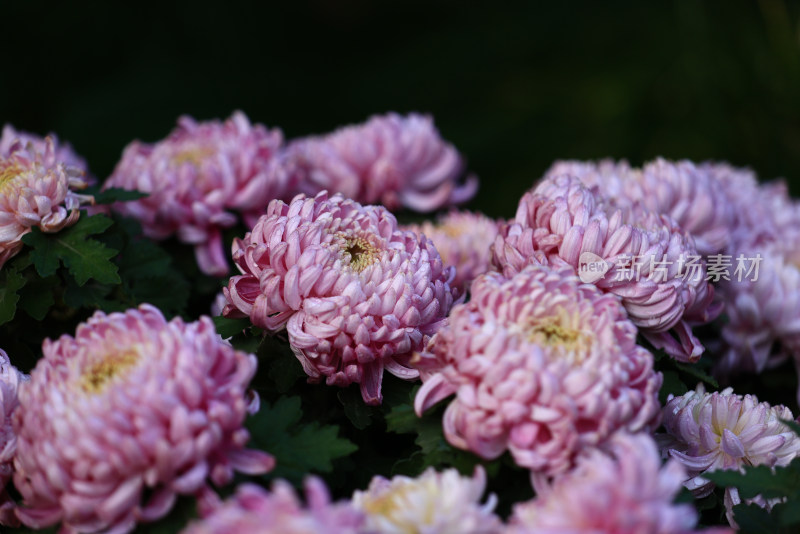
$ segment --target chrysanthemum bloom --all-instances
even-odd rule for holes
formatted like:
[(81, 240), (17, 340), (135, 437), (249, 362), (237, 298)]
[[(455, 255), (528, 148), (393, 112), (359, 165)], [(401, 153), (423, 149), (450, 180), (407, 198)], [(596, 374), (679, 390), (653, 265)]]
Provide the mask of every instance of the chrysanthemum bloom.
[(441, 256), (444, 265), (454, 267), (457, 272), (451, 285), (463, 294), (477, 275), (487, 272), (491, 265), (491, 248), (499, 232), (499, 222), (480, 214), (463, 211), (452, 211), (434, 223), (426, 221), (418, 225), (410, 225), (406, 228), (431, 239)]
[[(783, 406), (771, 406), (765, 402), (759, 403), (755, 396), (734, 394), (732, 389), (728, 388), (720, 392), (706, 393), (701, 383), (695, 390), (678, 397), (671, 397), (663, 410), (664, 426), (670, 436), (663, 438), (665, 452), (683, 464), (688, 469), (688, 478), (683, 484), (699, 497), (707, 496), (713, 489), (713, 484), (702, 476), (706, 472), (718, 470), (741, 469), (746, 465), (786, 466), (800, 453), (800, 439), (780, 420), (793, 420), (794, 416), (789, 409)], [(729, 519), (732, 515), (730, 508), (741, 501), (735, 488), (726, 488), (726, 497)]]
[(631, 320), (654, 346), (683, 361), (697, 361), (704, 349), (691, 330), (691, 324), (707, 322), (718, 314), (719, 306), (712, 306), (713, 288), (706, 280), (705, 265), (689, 237), (681, 231), (672, 219), (646, 210), (639, 204), (623, 209), (613, 208), (600, 196), (585, 187), (578, 178), (563, 175), (543, 180), (533, 191), (525, 194), (520, 201), (515, 220), (502, 231), (493, 248), (493, 262), (509, 277), (530, 263), (548, 263), (558, 266), (566, 265), (578, 272), (587, 267), (602, 268), (589, 279), (601, 290), (620, 296)]
[(45, 140), (44, 152), (38, 152), (33, 144), (23, 145), (19, 141), (11, 145), (7, 156), (0, 155), (0, 267), (10, 258), (17, 254), (23, 246), (21, 238), (35, 227), (47, 233), (54, 233), (78, 221), (80, 205), (94, 200), (91, 196), (77, 194), (75, 191), (86, 187), (82, 171), (65, 165), (57, 160), (53, 142), (50, 138)]
[(486, 459), (497, 458), (508, 448), (518, 464), (550, 477), (571, 468), (578, 453), (603, 443), (616, 431), (652, 430), (658, 423), (660, 407), (656, 396), (663, 378), (653, 371), (653, 355), (636, 344), (636, 330), (615, 296), (602, 293), (590, 284), (582, 284), (568, 267), (555, 270), (542, 266), (530, 266), (509, 280), (494, 272), (480, 276), (473, 283), (471, 301), (454, 306), (446, 326), (435, 335), (414, 362), (421, 368), (432, 371), (423, 375), (424, 383), (414, 402), (418, 414), (450, 394), (457, 394), (446, 410), (443, 423), (446, 438), (454, 446), (471, 451)]
[(673, 162), (659, 158), (638, 169), (631, 169), (625, 161), (617, 162), (606, 160), (595, 162), (556, 162), (544, 177), (556, 177), (564, 174), (579, 178), (586, 187), (593, 189), (612, 205), (623, 208), (640, 204), (653, 213), (664, 214), (674, 219), (682, 231), (692, 234), (698, 253), (704, 256), (719, 253), (727, 246), (734, 215), (732, 208), (713, 173), (707, 172), (705, 167), (696, 165), (688, 160)]
[(13, 473), (13, 460), (17, 446), (17, 439), (12, 424), (12, 414), (19, 404), (17, 396), (19, 384), (29, 378), (12, 366), (6, 353), (0, 348), (0, 525), (17, 525), (18, 521), (14, 513), (14, 506), (5, 490), (5, 486), (9, 481)]
[[(47, 142), (45, 138), (29, 133), (15, 130), (11, 124), (5, 124), (0, 135), (0, 157), (9, 157), (11, 148), (18, 140), (24, 147), (31, 143), (34, 151), (41, 153), (46, 152), (46, 146)], [(75, 152), (70, 144), (66, 142), (59, 142), (58, 138), (55, 134), (51, 133), (46, 137), (52, 140), (56, 161), (62, 163), (67, 167), (77, 169), (83, 172), (88, 181), (92, 180), (88, 177), (88, 166), (85, 160)]]
[(414, 350), (420, 350), (444, 320), (453, 303), (452, 268), (445, 268), (430, 239), (398, 228), (396, 219), (382, 206), (363, 206), (338, 194), (330, 198), (324, 192), (309, 198), (299, 195), (289, 204), (274, 200), (246, 238), (234, 242), (233, 259), (243, 275), (232, 277), (224, 291), (229, 304), (222, 313), (227, 316), (248, 316), (254, 325), (273, 331), (287, 328), (290, 344), (312, 382), (326, 377), (327, 384), (343, 386), (359, 382), (365, 403), (381, 403), (381, 383), (384, 369), (401, 378), (414, 379), (419, 373), (407, 364)]
[(600, 449), (593, 449), (580, 459), (575, 469), (555, 480), (552, 486), (541, 488), (535, 500), (515, 506), (507, 533), (512, 534), (685, 534), (700, 532), (707, 534), (733, 534), (732, 529), (718, 528), (700, 531), (694, 530), (698, 520), (696, 509), (690, 504), (673, 504), (686, 473), (677, 461), (671, 460), (663, 467), (656, 447), (651, 437), (644, 434), (615, 436), (606, 452)]
[(464, 166), (461, 156), (454, 147), (441, 138), (430, 117), (416, 114), (406, 116), (390, 113), (383, 116), (374, 116), (365, 123), (343, 127), (325, 136), (302, 138), (288, 145), (283, 161), (283, 168), (299, 186), (301, 192), (311, 196), (323, 190), (341, 194), (364, 204), (381, 204), (392, 210), (404, 207), (421, 212), (429, 212), (447, 206), (462, 203), (474, 196), (478, 186), (476, 177), (469, 177), (464, 184), (459, 182)]
[(209, 514), (200, 521), (195, 521), (182, 531), (182, 534), (219, 534), (224, 533), (247, 534), (350, 534), (363, 533), (364, 516), (348, 503), (331, 504), (328, 492), (323, 482), (315, 478), (308, 478), (305, 483), (307, 508), (302, 506), (294, 490), (287, 482), (280, 480), (274, 482), (269, 493), (258, 485), (244, 484), (238, 487), (234, 496), (224, 503), (217, 503)]
[(194, 494), (207, 487), (207, 478), (219, 485), (230, 482), (234, 469), (251, 474), (265, 473), (275, 462), (267, 453), (244, 449), (250, 435), (242, 426), (246, 414), (258, 408), (256, 400), (248, 398), (246, 389), (256, 369), (255, 356), (235, 350), (219, 338), (209, 317), (187, 325), (179, 317), (169, 322), (152, 306), (146, 305), (123, 313), (97, 314), (77, 327), (75, 338), (65, 335), (56, 341), (44, 340), (42, 358), (19, 393), (20, 404), (12, 420), (18, 437), (14, 482), (25, 502), (16, 512), (24, 524), (38, 529), (61, 521), (65, 530), (82, 532), (129, 532), (137, 522), (158, 520), (170, 510), (178, 494)]
[(275, 154), (283, 143), (280, 130), (267, 130), (263, 125), (251, 125), (244, 113), (236, 112), (226, 122), (213, 121), (198, 123), (188, 116), (181, 117), (175, 130), (162, 142), (147, 144), (136, 141), (126, 147), (122, 159), (104, 186), (140, 191), (148, 194), (146, 198), (117, 204), (115, 209), (140, 221), (146, 236), (155, 239), (165, 239), (175, 234), (182, 242), (194, 245), (198, 264), (203, 272), (210, 275), (224, 275), (229, 271), (222, 245), (221, 230), (236, 224), (236, 211), (252, 221), (262, 214), (271, 199), (287, 197), (289, 186), (283, 173), (275, 172)]
[(353, 496), (353, 505), (366, 515), (365, 531), (386, 534), (402, 534), (407, 533), (436, 534), (464, 533), (481, 534), (499, 533), (503, 529), (500, 520), (493, 512), (497, 502), (496, 495), (490, 495), (484, 505), (480, 503), (486, 487), (486, 476), (482, 466), (476, 466), (473, 477), (462, 477), (456, 469), (448, 469), (439, 473), (431, 467), (418, 477), (395, 476), (390, 480), (380, 476), (374, 477), (366, 491), (356, 491)]

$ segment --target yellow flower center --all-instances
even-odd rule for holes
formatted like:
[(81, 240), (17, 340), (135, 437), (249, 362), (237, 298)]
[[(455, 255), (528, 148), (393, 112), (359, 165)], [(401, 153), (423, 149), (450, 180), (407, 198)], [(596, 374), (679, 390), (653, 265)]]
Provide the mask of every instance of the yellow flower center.
[(188, 163), (198, 168), (206, 158), (214, 154), (214, 150), (209, 147), (196, 147), (194, 148), (190, 148), (180, 151), (172, 156), (172, 162), (179, 166)]
[(0, 192), (4, 191), (22, 175), (24, 171), (18, 164), (9, 164), (9, 165), (0, 167)]
[(360, 237), (343, 236), (345, 241), (343, 250), (344, 254), (348, 256), (350, 267), (355, 271), (360, 273), (367, 267), (376, 261), (379, 255), (379, 250), (365, 239)]
[[(367, 499), (362, 503), (362, 508), (368, 516), (380, 516), (391, 522), (398, 532), (405, 534), (419, 534), (418, 525), (431, 525), (435, 517), (438, 487), (435, 481), (425, 480), (418, 480), (399, 483), (395, 482), (389, 489), (382, 494)], [(425, 509), (415, 510), (414, 519), (410, 520), (408, 512), (410, 506), (417, 506), (422, 503)]]
[(537, 345), (554, 348), (558, 348), (578, 361), (582, 360), (592, 342), (591, 335), (579, 328), (579, 315), (571, 316), (564, 313), (558, 315), (532, 320), (526, 331), (528, 341)]
[(124, 352), (108, 354), (100, 361), (92, 366), (84, 372), (81, 378), (81, 386), (84, 392), (92, 394), (100, 393), (112, 380), (128, 369), (132, 367), (139, 361), (140, 355), (138, 351), (134, 349), (130, 349)]

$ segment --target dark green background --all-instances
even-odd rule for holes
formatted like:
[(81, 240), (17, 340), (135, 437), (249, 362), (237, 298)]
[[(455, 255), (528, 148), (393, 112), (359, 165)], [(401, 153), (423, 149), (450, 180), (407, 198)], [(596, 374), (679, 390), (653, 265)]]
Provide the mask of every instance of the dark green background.
[(725, 159), (755, 168), (764, 179), (783, 175), (792, 182), (800, 173), (800, 8), (783, 0), (739, 1), (485, 3), (445, 2), (336, 2), (235, 4), (192, 0), (165, 5), (134, 3), (94, 3), (79, 7), (67, 3), (11, 2), (2, 5), (3, 65), (0, 76), (0, 121), (37, 132), (55, 131), (88, 158), (95, 173), (105, 179), (126, 143), (133, 139), (154, 140), (164, 137), (180, 114), (187, 113), (203, 119), (226, 116), (234, 109), (243, 109), (253, 120), (282, 128), (288, 137), (321, 132), (389, 110), (431, 112), (444, 136), (458, 145), (482, 180), (483, 188), (471, 206), (497, 216), (512, 214), (518, 197), (556, 158), (626, 157), (636, 164), (655, 156)]

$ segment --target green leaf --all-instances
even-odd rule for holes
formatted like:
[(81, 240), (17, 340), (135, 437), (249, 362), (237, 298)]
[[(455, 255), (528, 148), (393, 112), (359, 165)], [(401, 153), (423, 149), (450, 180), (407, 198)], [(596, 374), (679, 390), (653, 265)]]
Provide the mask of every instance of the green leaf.
[(693, 365), (675, 361), (674, 364), (677, 369), (711, 386), (715, 389), (719, 389), (719, 385), (716, 379), (706, 373), (696, 364)]
[(53, 291), (60, 283), (59, 277), (55, 276), (51, 276), (46, 278), (35, 277), (33, 280), (29, 280), (21, 292), (19, 306), (33, 318), (39, 321), (43, 320), (54, 303), (54, 298)]
[(149, 195), (143, 192), (127, 190), (120, 188), (109, 188), (102, 191), (87, 191), (87, 194), (91, 194), (94, 198), (96, 204), (109, 204), (117, 202), (131, 201), (147, 197)]
[[(67, 279), (66, 286), (63, 296), (64, 301), (67, 306), (76, 309), (82, 308), (101, 309), (108, 312), (113, 306), (113, 301), (106, 299), (112, 290), (111, 286), (94, 282), (90, 282), (81, 287), (72, 279)], [(127, 308), (120, 303), (118, 309), (123, 310)]]
[(393, 407), (386, 415), (385, 419), (387, 427), (387, 431), (402, 434), (416, 432), (420, 419), (416, 416), (412, 404), (404, 404)]
[(285, 478), (297, 484), (311, 471), (321, 473), (330, 473), (333, 469), (333, 461), (351, 454), (357, 450), (356, 445), (346, 439), (338, 437), (339, 430), (337, 426), (321, 425), (316, 421), (301, 423), (302, 414), (301, 399), (295, 396), (282, 396), (273, 404), (263, 404), (257, 414), (247, 420), (247, 426), (257, 447), (275, 456), (277, 464), (270, 477)]
[(228, 318), (219, 316), (212, 318), (217, 332), (222, 338), (226, 339), (241, 333), (251, 325), (250, 321), (246, 318)]
[(110, 219), (100, 214), (88, 217), (84, 213), (76, 224), (69, 228), (55, 234), (45, 234), (37, 228), (22, 238), (23, 242), (32, 248), (31, 257), (39, 275), (45, 278), (55, 273), (60, 262), (66, 266), (80, 287), (90, 279), (94, 279), (102, 283), (119, 284), (120, 280), (117, 266), (109, 260), (117, 254), (116, 250), (110, 249), (98, 241), (87, 236), (101, 233), (113, 223)]
[(357, 430), (363, 430), (369, 426), (372, 422), (372, 416), (376, 413), (377, 409), (364, 403), (359, 387), (351, 386), (338, 392), (337, 397), (344, 407), (345, 414)]
[(5, 276), (0, 284), (0, 324), (6, 323), (12, 320), (16, 313), (17, 304), (20, 298), (18, 291), (26, 284), (26, 278), (15, 269), (11, 267), (6, 267), (3, 271)]
[(275, 335), (265, 335), (258, 349), (259, 363), (266, 368), (268, 376), (272, 379), (279, 393), (285, 393), (302, 377), (307, 375), (291, 349), (287, 340)]
[(670, 394), (677, 396), (682, 395), (688, 391), (686, 384), (681, 380), (677, 371), (666, 370), (662, 371), (663, 381), (661, 388), (659, 391), (659, 400), (662, 405), (666, 404), (668, 398)]
[(800, 436), (800, 423), (797, 422), (793, 420), (787, 420), (781, 419), (781, 422), (784, 424), (793, 431), (796, 435)]
[(742, 499), (750, 499), (760, 495), (767, 499), (784, 497), (788, 495), (797, 495), (800, 490), (800, 458), (796, 458), (788, 466), (771, 468), (765, 465), (755, 466), (749, 466), (744, 469), (744, 473), (733, 470), (722, 470), (706, 473), (702, 475), (721, 487), (737, 487)]
[(743, 503), (734, 507), (734, 520), (739, 524), (739, 532), (747, 534), (775, 534), (780, 532), (777, 520), (762, 508), (756, 505), (747, 505)]

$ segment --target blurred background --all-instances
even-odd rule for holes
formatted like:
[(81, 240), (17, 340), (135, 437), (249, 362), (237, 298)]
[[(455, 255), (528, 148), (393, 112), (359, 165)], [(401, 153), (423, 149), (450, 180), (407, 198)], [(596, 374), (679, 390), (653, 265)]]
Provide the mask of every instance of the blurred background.
[(491, 3), (471, 7), (462, 2), (372, 2), (361, 0), (237, 4), (194, 0), (148, 5), (137, 3), (12, 2), (3, 5), (4, 68), (0, 77), (0, 121), (41, 134), (54, 131), (87, 158), (94, 173), (103, 180), (112, 170), (124, 146), (133, 139), (152, 141), (165, 137), (181, 113), (204, 119), (225, 117), (241, 108), (254, 121), (282, 128), (287, 138), (325, 131), (391, 110), (431, 112), (442, 134), (462, 151), (484, 185), (470, 207), (495, 216), (512, 216), (518, 198), (556, 158), (626, 158), (636, 165), (654, 157), (726, 160), (755, 169), (763, 179), (787, 177), (796, 196), (800, 190), (800, 5), (782, 0), (732, 1)]

